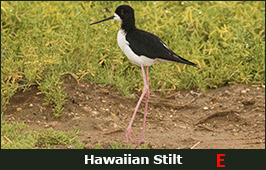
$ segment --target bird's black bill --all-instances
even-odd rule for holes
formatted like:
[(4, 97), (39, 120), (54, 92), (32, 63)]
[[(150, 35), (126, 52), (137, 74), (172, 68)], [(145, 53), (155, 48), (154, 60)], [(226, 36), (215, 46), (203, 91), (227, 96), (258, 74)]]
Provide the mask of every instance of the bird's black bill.
[(92, 25), (102, 22), (113, 19), (114, 17), (115, 16), (111, 16), (111, 17), (98, 21), (91, 24), (89, 25)]

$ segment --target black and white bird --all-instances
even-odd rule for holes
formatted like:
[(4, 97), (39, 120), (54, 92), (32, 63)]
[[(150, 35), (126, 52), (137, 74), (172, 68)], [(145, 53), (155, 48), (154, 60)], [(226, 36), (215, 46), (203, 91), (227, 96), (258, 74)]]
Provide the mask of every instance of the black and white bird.
[[(126, 131), (126, 138), (132, 143), (144, 143), (144, 137), (146, 117), (147, 113), (148, 103), (150, 96), (149, 86), (148, 71), (148, 67), (158, 62), (177, 62), (193, 66), (198, 67), (197, 65), (183, 58), (176, 54), (159, 38), (157, 36), (145, 31), (136, 28), (135, 23), (134, 11), (133, 8), (127, 5), (120, 5), (115, 11), (114, 15), (110, 17), (97, 22), (92, 23), (91, 25), (99, 23), (105, 21), (109, 20), (114, 19), (121, 22), (121, 27), (118, 32), (117, 37), (118, 45), (128, 58), (132, 62), (137, 65), (141, 67), (144, 84), (144, 88), (136, 107), (128, 127)], [(131, 137), (131, 130), (134, 119), (138, 109), (146, 93), (146, 99), (145, 104), (143, 124), (142, 133), (142, 137), (140, 141), (134, 141)], [(146, 73), (145, 70), (145, 66), (146, 68)]]

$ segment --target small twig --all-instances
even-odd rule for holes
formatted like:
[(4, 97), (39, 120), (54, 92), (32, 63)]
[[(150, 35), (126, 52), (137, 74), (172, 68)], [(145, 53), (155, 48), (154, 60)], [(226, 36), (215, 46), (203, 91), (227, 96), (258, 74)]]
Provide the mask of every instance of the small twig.
[(211, 131), (216, 131), (214, 129), (204, 126), (199, 124), (199, 125), (196, 126), (202, 129), (206, 129), (205, 130), (213, 132)]
[(4, 136), (3, 136), (7, 141), (13, 144), (13, 143), (8, 137)]
[(5, 47), (1, 54), (1, 58), (6, 50), (6, 47)]
[(239, 69), (238, 69), (232, 73), (228, 78), (228, 79), (232, 77), (232, 75), (233, 77), (235, 73), (239, 71)]
[(191, 147), (190, 149), (194, 149), (197, 145), (201, 143), (200, 141), (198, 142)]
[(227, 116), (229, 114), (234, 113), (238, 113), (238, 111), (234, 110), (223, 110), (225, 111), (216, 112), (208, 115), (193, 123), (195, 125), (201, 124), (212, 118), (219, 116)]

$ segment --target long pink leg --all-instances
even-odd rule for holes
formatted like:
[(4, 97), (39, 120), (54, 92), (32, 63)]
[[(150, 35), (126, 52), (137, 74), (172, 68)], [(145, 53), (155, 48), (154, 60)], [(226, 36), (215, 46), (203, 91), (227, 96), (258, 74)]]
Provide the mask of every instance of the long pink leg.
[(139, 143), (143, 143), (145, 142), (144, 138), (145, 130), (145, 125), (147, 113), (148, 106), (148, 102), (150, 97), (149, 84), (148, 68), (148, 65), (146, 68), (146, 80), (148, 88), (146, 96), (145, 107), (144, 113), (143, 124), (142, 133), (142, 137)]
[[(131, 143), (134, 143), (131, 137), (131, 131), (132, 125), (136, 115), (138, 109), (140, 105), (143, 98), (149, 89), (148, 85), (146, 81), (148, 80), (146, 80), (145, 71), (143, 65), (141, 65), (142, 73), (143, 77), (144, 85), (143, 91), (138, 102), (132, 117), (126, 132), (126, 136), (127, 140), (129, 139)], [(146, 117), (145, 118), (146, 120)]]

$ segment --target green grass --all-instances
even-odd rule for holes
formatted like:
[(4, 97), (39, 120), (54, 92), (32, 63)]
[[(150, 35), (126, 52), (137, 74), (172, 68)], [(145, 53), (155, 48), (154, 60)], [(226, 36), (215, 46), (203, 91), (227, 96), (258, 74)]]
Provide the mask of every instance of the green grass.
[(39, 88), (53, 107), (55, 117), (63, 113), (63, 105), (67, 97), (62, 86), (62, 76), (69, 73), (79, 78), (84, 78), (102, 85), (110, 85), (116, 87), (123, 95), (132, 96), (135, 90), (142, 90), (143, 83), (140, 68), (130, 63), (118, 46), (116, 40), (116, 35), (121, 24), (114, 20), (92, 26), (88, 24), (113, 15), (116, 7), (122, 4), (130, 4), (135, 10), (136, 26), (157, 35), (174, 51), (181, 56), (203, 67), (199, 70), (192, 67), (176, 63), (159, 63), (150, 68), (150, 86), (152, 90), (167, 90), (199, 88), (203, 91), (209, 88), (216, 88), (239, 83), (261, 85), (265, 84), (265, 2), (191, 2), (151, 2), (91, 2), (1, 2), (1, 105), (4, 109), (14, 94), (21, 89), (26, 89), (32, 84), (38, 84)]
[(65, 148), (74, 149), (80, 149), (84, 148), (84, 143), (83, 143), (77, 139), (79, 132), (78, 130), (74, 131), (63, 132), (61, 131), (56, 131), (51, 128), (44, 130), (31, 131), (25, 132), (29, 126), (25, 125), (27, 124), (14, 122), (8, 123), (5, 121), (1, 121), (1, 148), (4, 149), (45, 149), (58, 148), (62, 148), (67, 149)]

